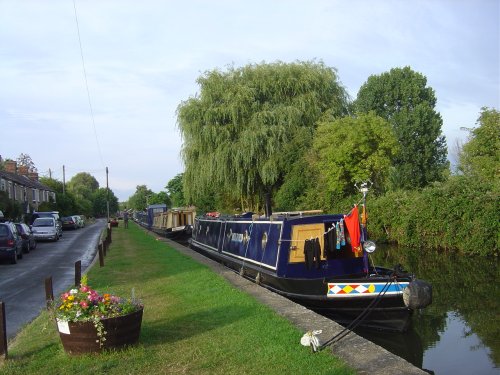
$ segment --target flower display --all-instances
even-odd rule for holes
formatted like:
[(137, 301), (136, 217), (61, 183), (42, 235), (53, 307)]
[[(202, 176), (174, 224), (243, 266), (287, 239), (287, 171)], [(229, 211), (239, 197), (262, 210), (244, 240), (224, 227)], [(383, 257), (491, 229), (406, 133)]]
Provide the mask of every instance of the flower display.
[(86, 281), (84, 276), (80, 288), (75, 288), (61, 294), (60, 299), (60, 303), (56, 307), (55, 315), (58, 320), (74, 322), (79, 321), (86, 321), (119, 316), (128, 314), (138, 310), (143, 305), (132, 299), (124, 299), (107, 293), (101, 294), (87, 285)]
[(65, 322), (93, 322), (98, 334), (99, 342), (102, 346), (107, 332), (104, 331), (102, 320), (108, 318), (113, 318), (123, 316), (137, 311), (143, 308), (143, 305), (135, 299), (133, 291), (131, 299), (126, 299), (107, 293), (101, 294), (89, 286), (86, 275), (82, 277), (81, 285), (61, 294), (59, 302), (55, 303), (53, 309), (58, 325)]

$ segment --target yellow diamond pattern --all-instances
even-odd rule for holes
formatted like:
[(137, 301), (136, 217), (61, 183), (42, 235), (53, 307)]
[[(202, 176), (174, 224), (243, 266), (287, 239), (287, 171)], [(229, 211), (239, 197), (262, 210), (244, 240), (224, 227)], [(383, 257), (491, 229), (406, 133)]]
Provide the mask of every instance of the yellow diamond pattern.
[(344, 287), (343, 290), (345, 293), (349, 293), (355, 289), (353, 288), (349, 285), (348, 285)]

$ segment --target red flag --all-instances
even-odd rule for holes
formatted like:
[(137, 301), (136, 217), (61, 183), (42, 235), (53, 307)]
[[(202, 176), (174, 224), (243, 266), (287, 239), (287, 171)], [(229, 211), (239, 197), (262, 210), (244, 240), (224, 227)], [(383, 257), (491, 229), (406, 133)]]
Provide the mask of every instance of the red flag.
[(352, 250), (356, 253), (361, 251), (360, 240), (360, 231), (359, 216), (357, 204), (353, 209), (349, 215), (344, 216), (344, 222), (347, 228), (347, 230), (350, 236)]

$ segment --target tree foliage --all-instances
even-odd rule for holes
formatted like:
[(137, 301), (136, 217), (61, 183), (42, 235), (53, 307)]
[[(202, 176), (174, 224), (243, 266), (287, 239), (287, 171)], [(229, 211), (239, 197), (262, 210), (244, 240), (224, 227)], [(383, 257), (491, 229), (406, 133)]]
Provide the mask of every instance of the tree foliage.
[(36, 168), (35, 164), (32, 159), (28, 154), (21, 153), (17, 159), (17, 165), (20, 166), (24, 166), (28, 168), (28, 171), (33, 172), (37, 172), (37, 168)]
[(87, 212), (81, 211), (81, 207), (80, 204), (73, 193), (66, 191), (63, 195), (63, 184), (61, 181), (51, 178), (45, 177), (41, 177), (40, 180), (41, 183), (50, 188), (56, 193), (56, 200), (55, 207), (51, 207), (51, 210), (55, 210), (59, 211), (62, 216), (73, 215), (71, 214), (79, 213), (91, 216), (92, 212)]
[(448, 169), (446, 141), (441, 131), (442, 121), (440, 114), (435, 111), (436, 99), (433, 89), (427, 86), (427, 79), (422, 74), (415, 72), (409, 67), (395, 68), (383, 74), (370, 76), (365, 84), (359, 90), (355, 105), (357, 111), (365, 113), (373, 111), (391, 123), (400, 146), (400, 151), (394, 160), (394, 171), (396, 175), (392, 180), (398, 184), (397, 188), (408, 188), (423, 187), (434, 181), (443, 180), (444, 172)]
[(242, 198), (256, 208), (265, 193), (271, 192), (279, 187), (292, 162), (284, 149), (301, 127), (313, 128), (317, 120), (326, 112), (338, 117), (347, 113), (347, 94), (339, 82), (335, 70), (327, 67), (322, 63), (308, 62), (248, 65), (241, 68), (230, 67), (226, 72), (215, 70), (207, 72), (197, 80), (201, 90), (199, 95), (181, 103), (178, 109), (178, 122), (184, 140), (182, 155), (185, 165), (184, 182), (184, 193), (187, 200), (192, 201), (218, 189), (234, 199)]
[(81, 172), (72, 177), (72, 179), (67, 183), (67, 187), (68, 191), (72, 192), (77, 198), (81, 198), (86, 199), (91, 201), (93, 195), (99, 188), (99, 184), (95, 177), (90, 174), (86, 172)]
[(356, 117), (346, 117), (332, 121), (321, 122), (314, 136), (313, 147), (309, 157), (312, 170), (316, 177), (315, 183), (310, 187), (309, 194), (313, 193), (314, 197), (322, 203), (323, 207), (331, 208), (334, 201), (357, 193), (355, 184), (369, 180), (373, 183), (374, 191), (382, 191), (391, 165), (391, 161), (397, 153), (398, 145), (389, 123), (376, 115), (370, 113)]
[(145, 209), (149, 203), (148, 199), (155, 193), (151, 190), (145, 185), (138, 185), (134, 194), (129, 198), (128, 203), (128, 207), (136, 210), (141, 211)]
[(181, 207), (187, 205), (184, 198), (183, 177), (183, 173), (177, 174), (174, 178), (169, 181), (165, 187), (170, 198), (173, 207)]
[(118, 211), (118, 199), (110, 189), (108, 193), (108, 188), (100, 188), (93, 192), (92, 206), (92, 210), (93, 214), (98, 217), (103, 217), (107, 216), (108, 204), (109, 201), (109, 211), (111, 216)]
[(466, 175), (491, 181), (500, 181), (500, 112), (494, 109), (482, 108), (480, 115), (477, 121), (478, 127), (471, 130), (468, 142), (462, 147), (462, 151), (460, 155), (460, 162), (459, 169)]
[(167, 192), (163, 191), (159, 191), (161, 192), (155, 193), (154, 192), (150, 195), (149, 195), (147, 200), (149, 205), (150, 204), (164, 204), (168, 207), (172, 206), (170, 197), (168, 196)]

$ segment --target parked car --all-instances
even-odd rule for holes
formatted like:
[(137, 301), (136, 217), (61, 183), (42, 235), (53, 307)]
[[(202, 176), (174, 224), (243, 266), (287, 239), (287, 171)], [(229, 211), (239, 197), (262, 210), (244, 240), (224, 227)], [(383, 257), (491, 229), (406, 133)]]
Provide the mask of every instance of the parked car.
[(50, 240), (55, 241), (59, 240), (59, 232), (56, 221), (53, 217), (42, 217), (36, 219), (33, 223), (31, 228), (34, 236), (36, 240)]
[(34, 223), (34, 222), (37, 218), (50, 217), (55, 218), (58, 231), (59, 238), (61, 235), (62, 237), (62, 223), (58, 211), (46, 211), (44, 212), (34, 212), (32, 216), (32, 223)]
[(11, 263), (13, 264), (17, 263), (17, 260), (23, 258), (22, 245), (22, 240), (17, 231), (16, 227), (13, 223), (9, 222), (0, 223), (0, 257), (10, 259)]
[(37, 244), (37, 243), (32, 232), (32, 231), (27, 224), (21, 223), (15, 223), (16, 228), (22, 240), (22, 248), (24, 253), (29, 253), (31, 249), (32, 250), (36, 248)]
[(61, 218), (62, 224), (62, 228), (65, 229), (78, 229), (79, 227), (79, 225), (77, 220), (75, 216), (66, 216)]
[(80, 215), (76, 215), (73, 217), (77, 218), (79, 225), (80, 228), (86, 227), (85, 226), (84, 216)]

